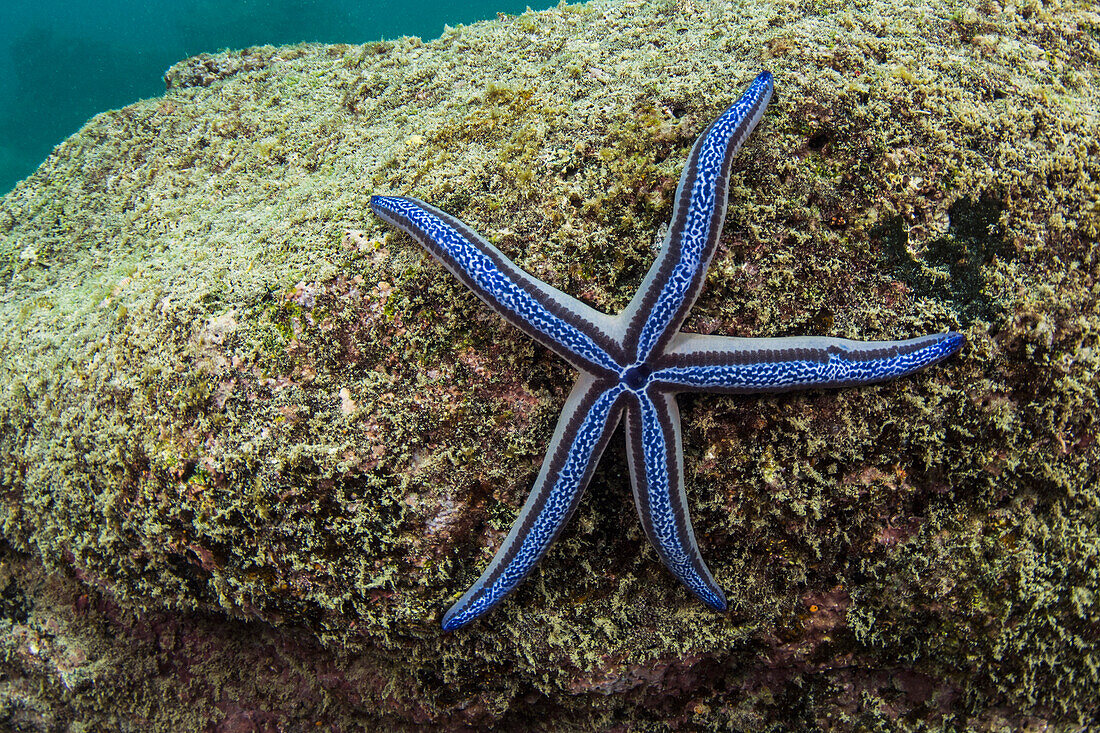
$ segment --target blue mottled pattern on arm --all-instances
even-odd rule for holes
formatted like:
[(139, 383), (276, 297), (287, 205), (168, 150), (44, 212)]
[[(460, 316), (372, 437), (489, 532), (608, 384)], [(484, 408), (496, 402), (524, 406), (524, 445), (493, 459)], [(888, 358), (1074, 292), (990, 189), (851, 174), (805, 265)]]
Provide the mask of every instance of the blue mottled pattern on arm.
[(664, 429), (658, 415), (658, 408), (645, 392), (636, 394), (641, 426), (640, 443), (643, 451), (648, 507), (646, 520), (650, 526), (656, 548), (666, 566), (693, 593), (713, 608), (725, 610), (726, 599), (703, 578), (695, 564), (700, 561), (693, 536), (687, 536), (680, 530), (672, 499), (680, 492), (673, 491), (673, 482), (681, 480), (682, 476), (674, 476), (668, 458), (680, 447), (670, 445), (672, 438)]
[(553, 482), (544, 492), (545, 499), (538, 512), (532, 516), (523, 536), (518, 538), (519, 548), (511, 550), (510, 557), (494, 580), (485, 584), (477, 583), (469, 594), (453, 606), (444, 619), (443, 626), (447, 631), (458, 628), (484, 613), (516, 588), (544, 554), (565, 523), (574, 507), (585, 478), (593, 463), (593, 456), (609, 426), (612, 410), (624, 390), (621, 385), (615, 385), (598, 396), (577, 430), (568, 450), (568, 456)]
[(735, 389), (752, 392), (781, 391), (793, 388), (828, 387), (879, 382), (905, 375), (935, 363), (956, 352), (965, 340), (960, 334), (950, 333), (919, 350), (871, 359), (854, 359), (834, 347), (825, 360), (805, 359), (771, 359), (750, 363), (730, 363), (666, 368), (654, 372), (651, 379), (672, 385), (707, 390)]
[(507, 311), (566, 350), (585, 360), (613, 371), (618, 369), (615, 360), (589, 336), (573, 324), (553, 314), (526, 290), (497, 266), (488, 255), (453, 227), (407, 198), (400, 197), (373, 196), (371, 202), (375, 209), (386, 209), (407, 219), (451, 258), (451, 263), (464, 272), (473, 280), (481, 297), (494, 302), (499, 309)]
[(724, 210), (725, 200), (720, 203), (716, 200), (719, 194), (725, 196), (726, 179), (722, 176), (730, 146), (739, 145), (747, 135), (737, 136), (756, 109), (762, 114), (762, 106), (771, 95), (773, 81), (770, 72), (761, 72), (738, 101), (715, 120), (701, 137), (696, 158), (695, 179), (691, 181), (690, 194), (682, 231), (678, 231), (679, 257), (648, 314), (639, 338), (638, 359), (642, 362), (649, 357), (658, 341), (674, 323), (674, 317), (689, 296), (697, 277), (706, 270), (712, 252), (708, 250), (713, 227), (721, 228), (723, 222), (712, 215), (719, 204)]

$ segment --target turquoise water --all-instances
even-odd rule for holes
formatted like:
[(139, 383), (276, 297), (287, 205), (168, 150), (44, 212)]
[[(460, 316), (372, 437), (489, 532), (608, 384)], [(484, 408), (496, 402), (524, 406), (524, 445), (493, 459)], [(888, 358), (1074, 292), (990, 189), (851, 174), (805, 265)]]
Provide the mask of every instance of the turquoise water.
[(305, 41), (357, 43), (412, 34), (428, 39), (439, 35), (445, 24), (454, 25), (494, 17), (497, 12), (520, 13), (530, 0), (408, 0), (383, 2), (347, 0), (185, 0), (156, 3), (138, 0), (0, 0), (0, 195), (31, 173), (56, 145), (96, 113), (164, 92), (162, 74), (170, 64), (196, 53), (263, 44), (284, 44)]

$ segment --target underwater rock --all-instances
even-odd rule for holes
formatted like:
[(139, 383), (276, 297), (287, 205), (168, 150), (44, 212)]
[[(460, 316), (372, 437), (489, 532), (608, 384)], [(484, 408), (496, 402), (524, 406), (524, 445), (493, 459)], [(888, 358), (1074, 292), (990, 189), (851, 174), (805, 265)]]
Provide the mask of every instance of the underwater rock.
[[(818, 3), (594, 2), (447, 30), (439, 40), (255, 49), (197, 57), (168, 70), (166, 95), (97, 116), (0, 202), (0, 527), (0, 722), (46, 731), (76, 722), (113, 729), (202, 730), (515, 727), (809, 729), (1084, 726), (1100, 723), (1100, 496), (1097, 440), (1100, 349), (1100, 14), (1056, 4), (860, 3), (835, 11)], [(955, 327), (970, 340), (960, 357), (916, 377), (868, 389), (762, 397), (704, 396), (681, 400), (689, 498), (700, 543), (733, 611), (712, 614), (665, 572), (636, 523), (620, 441), (613, 440), (573, 521), (529, 581), (496, 611), (463, 633), (443, 634), (439, 617), (486, 564), (524, 500), (572, 378), (569, 367), (502, 322), (409, 239), (390, 233), (366, 206), (371, 193), (411, 193), (465, 219), (536, 276), (606, 312), (621, 310), (649, 267), (689, 145), (761, 68), (776, 74), (776, 98), (735, 162), (726, 230), (686, 331), (767, 337), (803, 333), (886, 340)]]

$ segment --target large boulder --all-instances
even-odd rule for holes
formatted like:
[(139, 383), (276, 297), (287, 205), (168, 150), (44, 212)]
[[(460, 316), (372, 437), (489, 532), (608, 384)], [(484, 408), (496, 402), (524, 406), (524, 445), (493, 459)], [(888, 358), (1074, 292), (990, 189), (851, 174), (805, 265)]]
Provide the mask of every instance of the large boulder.
[[(689, 1), (567, 5), (446, 31), (439, 40), (253, 49), (188, 59), (166, 73), (167, 94), (95, 117), (0, 202), (0, 722), (21, 730), (350, 730), (373, 726), (805, 729), (1068, 727), (1100, 724), (1100, 527), (1098, 365), (1100, 361), (1100, 16), (1072, 4), (750, 2)], [(370, 193), (410, 193), (462, 217), (533, 274), (607, 312), (624, 307), (651, 261), (691, 141), (765, 67), (776, 74), (776, 99), (734, 166), (727, 224), (704, 291), (684, 330), (733, 335), (815, 334), (891, 340), (955, 327), (970, 340), (960, 357), (914, 377), (866, 389), (760, 397), (705, 396), (681, 400), (689, 499), (702, 549), (733, 607), (727, 616), (709, 612), (664, 570), (636, 524), (620, 439), (615, 437), (575, 518), (540, 567), (512, 598), (464, 632), (442, 633), (440, 616), (485, 566), (525, 499), (573, 375), (564, 363), (506, 325), (408, 238), (388, 231), (367, 209)]]

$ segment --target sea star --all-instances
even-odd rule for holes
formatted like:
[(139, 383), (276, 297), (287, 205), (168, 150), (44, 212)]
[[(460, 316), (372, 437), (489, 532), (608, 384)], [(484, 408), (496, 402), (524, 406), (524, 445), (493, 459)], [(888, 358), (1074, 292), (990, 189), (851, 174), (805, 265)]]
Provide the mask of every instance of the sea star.
[(959, 350), (966, 339), (954, 331), (900, 341), (863, 342), (825, 337), (743, 338), (686, 334), (678, 331), (701, 289), (724, 222), (731, 159), (760, 120), (773, 92), (773, 76), (763, 71), (740, 98), (709, 126), (693, 146), (676, 192), (671, 223), (658, 256), (627, 308), (617, 316), (605, 315), (526, 273), (460, 220), (415, 198), (372, 195), (370, 207), (383, 221), (410, 234), (460, 280), (506, 320), (571, 363), (580, 372), (563, 409), (532, 491), (500, 549), (482, 575), (443, 617), (444, 630), (460, 629), (493, 608), (527, 576), (569, 520), (622, 413), (626, 413), (627, 458), (636, 506), (646, 534), (664, 564), (704, 603), (720, 612), (726, 610), (726, 598), (701, 557), (692, 528), (684, 488), (680, 420), (675, 395), (681, 392), (753, 393), (865, 384), (894, 378), (938, 362)]

